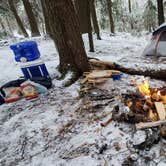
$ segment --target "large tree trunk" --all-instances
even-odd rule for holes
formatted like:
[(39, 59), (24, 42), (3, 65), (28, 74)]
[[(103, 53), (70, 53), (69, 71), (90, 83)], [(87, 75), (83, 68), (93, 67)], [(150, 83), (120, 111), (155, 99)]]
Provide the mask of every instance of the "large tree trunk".
[(145, 70), (130, 68), (123, 66), (119, 64), (110, 62), (106, 62), (95, 59), (90, 59), (89, 61), (91, 65), (92, 66), (103, 69), (111, 69), (118, 70), (124, 73), (126, 73), (132, 75), (139, 75), (148, 76), (152, 78), (163, 80), (165, 81), (166, 79), (166, 70), (161, 70), (163, 69), (157, 70), (149, 69)]
[(22, 0), (24, 5), (25, 10), (27, 14), (29, 23), (30, 24), (31, 32), (33, 37), (36, 36), (40, 36), (40, 34), (37, 23), (35, 16), (34, 16), (32, 8), (30, 3), (29, 0)]
[(70, 70), (74, 69), (77, 73), (81, 74), (84, 72), (89, 70), (90, 68), (85, 50), (83, 42), (81, 35), (78, 19), (73, 5), (72, 0), (43, 0), (45, 1), (41, 1), (46, 9), (47, 9), (47, 18), (44, 19), (49, 19), (50, 34), (56, 45), (57, 49), (59, 53), (60, 64), (59, 67), (60, 71), (65, 73)]
[(160, 25), (165, 22), (164, 15), (163, 2), (163, 0), (157, 0), (158, 14), (158, 24)]
[(95, 6), (95, 0), (90, 0), (90, 8), (91, 16), (93, 23), (94, 30), (97, 36), (97, 39), (100, 40), (101, 40), (99, 27), (97, 17)]
[(111, 0), (107, 0), (108, 12), (109, 14), (110, 26), (111, 33), (115, 33), (115, 29), (113, 17), (112, 6), (112, 1)]
[(10, 8), (14, 15), (18, 25), (21, 31), (25, 37), (28, 37), (28, 35), (21, 20), (14, 5), (14, 4), (13, 0), (8, 0), (8, 1)]

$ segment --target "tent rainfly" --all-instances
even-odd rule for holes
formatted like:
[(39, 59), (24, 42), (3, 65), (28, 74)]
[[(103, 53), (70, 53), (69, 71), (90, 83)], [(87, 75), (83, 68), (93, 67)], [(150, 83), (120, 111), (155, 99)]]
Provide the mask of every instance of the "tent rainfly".
[(147, 46), (146, 47), (143, 53), (144, 56), (149, 56), (162, 57), (166, 57), (166, 23), (163, 24), (157, 29), (153, 32), (151, 40)]

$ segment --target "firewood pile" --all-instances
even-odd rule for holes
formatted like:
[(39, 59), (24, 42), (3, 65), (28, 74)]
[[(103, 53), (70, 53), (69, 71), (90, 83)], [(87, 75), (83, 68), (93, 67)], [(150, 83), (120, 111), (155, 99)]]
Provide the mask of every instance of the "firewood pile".
[(119, 78), (120, 80), (121, 74), (122, 73), (116, 70), (105, 70), (99, 69), (101, 70), (97, 69), (99, 70), (93, 70), (90, 72), (85, 72), (84, 74), (84, 78), (81, 82), (81, 94), (85, 94), (89, 93), (90, 90), (95, 88), (99, 88), (99, 86), (105, 83), (110, 80), (112, 80), (112, 76), (116, 76), (118, 80)]

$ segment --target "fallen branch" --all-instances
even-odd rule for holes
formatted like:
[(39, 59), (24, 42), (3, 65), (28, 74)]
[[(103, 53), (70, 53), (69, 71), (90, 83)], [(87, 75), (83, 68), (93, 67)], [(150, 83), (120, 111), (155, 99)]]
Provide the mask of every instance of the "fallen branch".
[(105, 127), (112, 122), (112, 118), (111, 118), (105, 122), (101, 123), (101, 127)]
[(142, 122), (135, 125), (137, 130), (142, 129), (148, 128), (155, 127), (166, 124), (166, 120), (161, 120), (163, 121), (149, 122), (144, 123)]
[(118, 70), (124, 73), (126, 73), (132, 75), (139, 75), (148, 76), (152, 78), (163, 80), (166, 80), (166, 69), (155, 70), (149, 69), (144, 70), (131, 68), (128, 68), (119, 64), (114, 63), (110, 62), (98, 61), (99, 60), (90, 59), (89, 61), (91, 65), (92, 66), (97, 67), (101, 67), (103, 69), (104, 66), (104, 69), (109, 69)]

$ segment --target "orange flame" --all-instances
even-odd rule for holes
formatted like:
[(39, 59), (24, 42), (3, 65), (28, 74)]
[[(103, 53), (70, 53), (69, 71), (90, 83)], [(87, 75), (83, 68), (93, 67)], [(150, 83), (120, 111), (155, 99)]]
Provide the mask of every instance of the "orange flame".
[(138, 84), (138, 88), (140, 93), (148, 98), (150, 97), (151, 93), (149, 84), (148, 80), (144, 80), (143, 83), (144, 84)]

